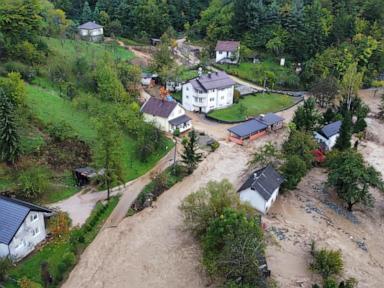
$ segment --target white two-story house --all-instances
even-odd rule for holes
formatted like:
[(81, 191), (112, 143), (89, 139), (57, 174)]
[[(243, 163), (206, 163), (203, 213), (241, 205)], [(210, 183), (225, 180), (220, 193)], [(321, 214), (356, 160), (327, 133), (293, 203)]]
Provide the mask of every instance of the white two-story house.
[(193, 79), (183, 85), (182, 94), (182, 102), (184, 107), (189, 111), (194, 111), (203, 113), (207, 113), (212, 110), (225, 108), (233, 104), (234, 87), (235, 83), (225, 72), (213, 72)]
[(96, 42), (103, 41), (104, 38), (103, 33), (103, 26), (100, 25), (94, 22), (88, 22), (78, 26), (78, 28), (79, 34), (81, 38), (81, 39), (89, 41)]
[(163, 131), (171, 133), (175, 132), (176, 129), (178, 129), (180, 133), (184, 132), (192, 128), (192, 121), (190, 117), (186, 115), (185, 111), (178, 102), (172, 100), (162, 99), (158, 99), (154, 97), (150, 97), (144, 104), (141, 109), (145, 121), (153, 124)]
[(216, 63), (221, 63), (236, 64), (239, 62), (240, 52), (240, 42), (236, 41), (218, 41), (216, 45), (215, 51), (216, 53), (216, 60), (215, 58)]
[(335, 146), (337, 139), (339, 136), (340, 130), (342, 123), (342, 121), (335, 121), (337, 122), (333, 122), (326, 125), (318, 131), (314, 133), (314, 136), (317, 141), (320, 145), (321, 148), (326, 151), (330, 151)]
[(8, 257), (14, 261), (17, 261), (23, 258), (33, 251), (38, 244), (45, 240), (46, 236), (45, 217), (50, 216), (52, 212), (51, 210), (23, 201), (11, 198), (0, 196), (0, 258)]

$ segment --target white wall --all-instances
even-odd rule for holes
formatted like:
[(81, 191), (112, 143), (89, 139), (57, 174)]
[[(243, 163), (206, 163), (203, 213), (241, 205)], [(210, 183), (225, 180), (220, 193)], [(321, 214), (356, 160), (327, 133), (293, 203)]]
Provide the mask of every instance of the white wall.
[(273, 193), (271, 197), (268, 201), (268, 202), (256, 191), (255, 191), (250, 188), (247, 189), (240, 192), (239, 191), (240, 196), (240, 200), (243, 202), (247, 202), (254, 208), (260, 212), (264, 214), (266, 214), (276, 199), (278, 195), (279, 191), (278, 187)]
[[(238, 63), (239, 51), (235, 52), (225, 51), (216, 51), (216, 60), (215, 58), (216, 64), (224, 59), (225, 59), (226, 62), (233, 63)], [(235, 57), (233, 61), (230, 61), (231, 56), (232, 57)]]
[(323, 136), (320, 134), (316, 132), (314, 134), (315, 139), (320, 143), (324, 143), (326, 145), (326, 149), (329, 150), (330, 150), (335, 146), (337, 139), (339, 136), (339, 134), (336, 134), (331, 137), (328, 139)]
[[(46, 236), (45, 224), (44, 219), (44, 214), (41, 212), (37, 212), (31, 211), (27, 216), (24, 222), (21, 226), (18, 231), (9, 245), (10, 255), (12, 259), (18, 260), (26, 256), (35, 249), (36, 245), (43, 241)], [(37, 217), (36, 220), (32, 218)]]
[(0, 259), (8, 256), (9, 252), (8, 246), (2, 243), (0, 243)]
[(87, 30), (89, 29), (80, 29), (80, 35), (83, 36), (96, 36), (103, 35), (103, 28), (98, 28), (100, 29)]

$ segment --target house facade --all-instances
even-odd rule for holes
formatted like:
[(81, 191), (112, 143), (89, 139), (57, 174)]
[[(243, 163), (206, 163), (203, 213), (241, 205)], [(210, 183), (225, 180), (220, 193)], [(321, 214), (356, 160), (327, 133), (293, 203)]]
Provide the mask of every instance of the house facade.
[(216, 53), (216, 57), (215, 59), (216, 63), (221, 63), (236, 64), (239, 62), (240, 54), (240, 42), (236, 41), (218, 41), (216, 45), (215, 51)]
[(284, 180), (282, 176), (270, 165), (254, 172), (246, 181), (241, 187), (238, 191), (240, 198), (242, 202), (250, 204), (254, 208), (263, 214), (266, 214), (277, 198), (279, 193), (280, 187)]
[(19, 200), (6, 197), (0, 196), (0, 258), (8, 257), (15, 261), (21, 260), (23, 258), (33, 251), (37, 245), (44, 241), (46, 237), (45, 218), (53, 212), (43, 207)]
[(104, 37), (103, 32), (103, 26), (100, 25), (94, 22), (88, 22), (78, 26), (78, 28), (79, 34), (81, 38), (81, 39), (89, 41), (96, 42), (103, 41)]
[(182, 90), (182, 103), (186, 110), (196, 112), (207, 113), (212, 110), (225, 108), (233, 104), (234, 87), (235, 83), (225, 72), (213, 72), (193, 79), (184, 84)]
[(192, 128), (192, 121), (190, 117), (186, 115), (185, 111), (180, 104), (173, 100), (163, 100), (152, 97), (147, 100), (141, 109), (145, 121), (153, 124), (163, 131), (171, 133), (175, 132), (178, 129), (181, 133), (186, 131)]
[(335, 146), (337, 139), (339, 136), (339, 132), (341, 127), (342, 121), (337, 121), (328, 124), (318, 131), (314, 133), (314, 137), (320, 145), (321, 149), (325, 151), (330, 151)]

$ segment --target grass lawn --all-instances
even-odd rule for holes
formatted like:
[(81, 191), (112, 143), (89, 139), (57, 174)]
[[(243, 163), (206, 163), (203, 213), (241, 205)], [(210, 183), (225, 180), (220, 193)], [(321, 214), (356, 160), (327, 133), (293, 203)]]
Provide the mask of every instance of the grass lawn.
[(229, 121), (238, 121), (245, 120), (247, 116), (241, 115), (239, 107), (242, 103), (247, 109), (247, 113), (248, 117), (251, 117), (270, 112), (275, 112), (280, 110), (293, 104), (295, 99), (287, 95), (266, 93), (266, 94), (259, 93), (254, 95), (246, 96), (237, 103), (227, 108), (223, 109), (215, 110), (208, 115), (218, 120)]
[(67, 59), (73, 59), (79, 55), (81, 55), (90, 59), (99, 59), (103, 57), (106, 53), (111, 55), (115, 59), (126, 61), (134, 58), (134, 54), (130, 51), (123, 48), (119, 46), (115, 43), (108, 44), (87, 42), (87, 41), (70, 40), (68, 39), (62, 40), (54, 38), (44, 38), (50, 50)]
[(272, 89), (277, 88), (287, 88), (296, 89), (300, 87), (300, 81), (299, 77), (295, 74), (293, 70), (285, 66), (281, 66), (273, 60), (267, 59), (258, 64), (248, 62), (240, 63), (239, 65), (235, 65), (219, 64), (215, 65), (220, 69), (238, 77), (255, 83), (263, 87), (266, 72), (272, 72), (275, 78), (273, 88), (271, 82), (267, 83), (267, 87)]
[[(41, 277), (40, 266), (43, 261), (48, 262), (48, 267), (49, 271), (53, 277), (54, 283), (48, 287), (59, 287), (60, 277), (65, 279), (65, 278), (73, 267), (68, 267), (64, 273), (60, 271), (59, 267), (63, 260), (63, 256), (73, 253), (74, 248), (69, 240), (70, 234), (75, 232), (69, 232), (69, 234), (60, 239), (53, 240), (38, 251), (29, 256), (18, 264), (10, 272), (11, 279), (15, 279), (16, 281), (24, 277), (26, 277), (34, 282), (42, 284)], [(93, 241), (102, 226), (117, 204), (119, 199), (116, 197), (112, 197), (108, 203), (104, 205), (100, 203), (97, 204), (91, 215), (83, 227), (90, 227), (87, 229), (82, 227), (84, 239), (83, 249)], [(6, 288), (20, 287), (13, 281), (8, 281), (5, 285)], [(91, 222), (94, 225), (90, 225)]]
[(198, 71), (194, 70), (183, 70), (180, 76), (181, 81), (187, 81), (197, 77), (198, 75)]

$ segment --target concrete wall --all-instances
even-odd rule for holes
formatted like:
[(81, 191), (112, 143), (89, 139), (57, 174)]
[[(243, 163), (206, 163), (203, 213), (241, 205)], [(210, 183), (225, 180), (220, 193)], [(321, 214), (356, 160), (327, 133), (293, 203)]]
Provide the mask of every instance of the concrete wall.
[(0, 259), (8, 256), (9, 252), (8, 246), (2, 243), (0, 243)]
[[(215, 60), (217, 64), (218, 63), (225, 59), (225, 62), (228, 63), (232, 63), (234, 64), (238, 62), (239, 52), (220, 51), (216, 51), (216, 56)], [(233, 61), (229, 60), (232, 58), (230, 57), (235, 57)]]
[(79, 32), (81, 36), (98, 36), (103, 35), (103, 28), (98, 28), (100, 29), (87, 30), (89, 29), (79, 29)]
[(23, 258), (33, 251), (37, 245), (43, 241), (46, 237), (45, 223), (44, 218), (44, 214), (41, 212), (37, 212), (31, 211), (27, 216), (25, 220), (14, 237), (12, 241), (9, 245), (10, 257), (15, 260), (19, 260)]

